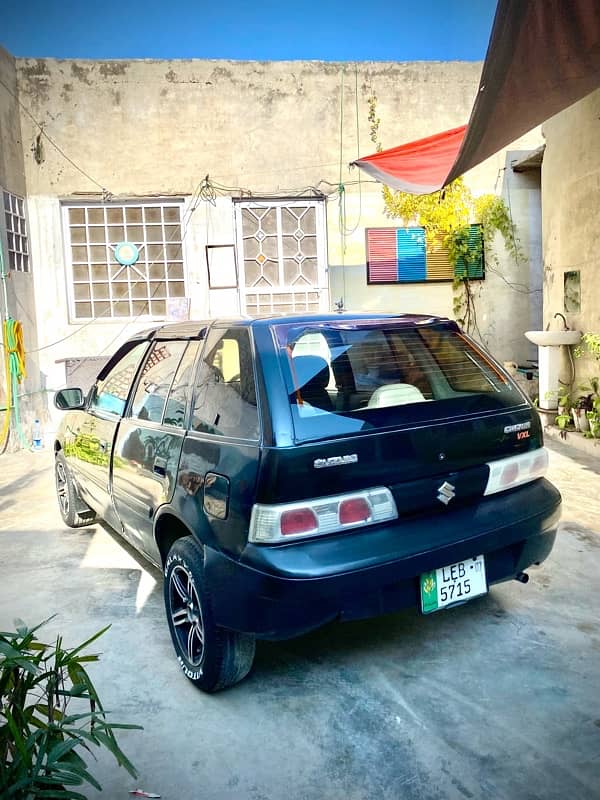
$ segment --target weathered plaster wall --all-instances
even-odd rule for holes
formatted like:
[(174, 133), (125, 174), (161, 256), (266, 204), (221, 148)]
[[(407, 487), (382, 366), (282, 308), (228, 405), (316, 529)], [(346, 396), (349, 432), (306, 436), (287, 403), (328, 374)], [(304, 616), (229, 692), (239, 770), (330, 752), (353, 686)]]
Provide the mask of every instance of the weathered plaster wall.
[[(307, 194), (310, 186), (330, 195), (327, 205), (328, 260), (332, 302), (341, 297), (346, 307), (452, 315), (452, 285), (366, 286), (364, 227), (395, 224), (383, 216), (382, 188), (348, 167), (350, 161), (375, 149), (369, 138), (368, 97), (376, 93), (381, 143), (386, 147), (459, 125), (468, 120), (482, 65), (462, 62), (368, 63), (181, 61), (127, 61), (107, 62), (22, 59), (17, 60), (19, 92), (25, 106), (79, 170), (46, 141), (43, 162), (38, 165), (29, 150), (38, 131), (27, 114), (21, 114), (34, 262), (44, 267), (35, 279), (43, 344), (69, 337), (41, 354), (51, 389), (64, 381), (64, 365), (56, 360), (108, 352), (145, 323), (100, 321), (84, 327), (68, 323), (60, 199), (78, 197), (101, 198), (104, 189), (116, 198), (168, 195), (189, 198), (205, 174), (229, 190), (213, 204), (202, 200), (191, 216), (185, 246), (193, 317), (237, 312), (236, 292), (208, 292), (205, 244), (234, 244), (235, 236), (231, 197), (250, 189), (254, 196)], [(529, 328), (529, 311), (521, 302), (517, 314), (497, 313), (496, 291), (502, 291), (501, 279), (489, 273), (480, 297), (482, 337), (502, 360), (515, 358), (515, 330)], [(471, 172), (466, 179), (475, 193), (500, 190), (506, 154), (500, 153)], [(336, 190), (341, 181), (345, 186), (345, 233), (340, 232), (340, 201)], [(541, 142), (538, 130), (514, 146), (531, 150)]]
[[(0, 207), (2, 202), (2, 189), (24, 198), (26, 194), (26, 183), (19, 111), (17, 76), (15, 59), (0, 47)], [(3, 320), (7, 314), (22, 323), (26, 349), (37, 350), (37, 331), (33, 284), (34, 274), (8, 271), (7, 241), (4, 234), (4, 226), (0, 226), (1, 241), (7, 275), (5, 282), (8, 310), (4, 303), (4, 291), (0, 287), (0, 302)], [(41, 379), (36, 353), (30, 352), (27, 357), (27, 376), (19, 388), (21, 410), (25, 431), (28, 437), (32, 417), (44, 415), (45, 397), (39, 393)], [(0, 428), (3, 421), (6, 402), (6, 383), (4, 375), (4, 362), (1, 363), (0, 375)], [(14, 435), (10, 445), (14, 445)]]
[[(554, 313), (565, 313), (570, 328), (600, 333), (600, 213), (600, 89), (546, 122), (543, 127), (546, 145), (542, 169), (542, 214), (544, 265), (544, 325), (559, 326), (560, 320), (554, 320)], [(581, 288), (581, 311), (568, 313), (564, 311), (563, 281), (565, 272), (580, 270)], [(599, 365), (589, 357), (575, 361), (577, 374), (576, 386), (587, 376), (599, 374)]]
[[(63, 368), (55, 359), (94, 354), (116, 345), (143, 324), (100, 322), (81, 329), (68, 323), (64, 260), (59, 199), (109, 191), (116, 197), (167, 195), (190, 197), (205, 174), (239, 196), (243, 188), (257, 195), (295, 195), (313, 186), (326, 193), (334, 192), (340, 182), (358, 181), (361, 175), (347, 166), (351, 160), (374, 149), (369, 134), (367, 99), (373, 90), (377, 94), (382, 137), (389, 145), (460, 124), (468, 117), (479, 76), (480, 64), (466, 63), (374, 64), (330, 64), (313, 62), (139, 61), (127, 62), (85, 62), (27, 59), (18, 61), (19, 87), (27, 108), (67, 155), (88, 174), (81, 173), (46, 141), (43, 164), (36, 164), (28, 148), (38, 131), (25, 114), (22, 119), (34, 255), (45, 267), (36, 284), (44, 342), (70, 337), (44, 354), (44, 365), (54, 387), (60, 385)], [(346, 307), (382, 307), (382, 297), (391, 297), (393, 310), (423, 310), (451, 314), (450, 287), (408, 287), (365, 288), (364, 226), (390, 224), (382, 215), (381, 186), (361, 180), (361, 185), (347, 188), (347, 225), (359, 224), (354, 235), (345, 238), (347, 247), (342, 260), (338, 198), (328, 201), (328, 242), (331, 283), (335, 285), (337, 272), (347, 288)], [(215, 205), (202, 201), (192, 216), (185, 243), (193, 315), (202, 317), (236, 310), (237, 298), (226, 292), (208, 294), (204, 244), (225, 244), (235, 242), (231, 198), (222, 196)], [(351, 289), (354, 273), (358, 282), (355, 292)]]

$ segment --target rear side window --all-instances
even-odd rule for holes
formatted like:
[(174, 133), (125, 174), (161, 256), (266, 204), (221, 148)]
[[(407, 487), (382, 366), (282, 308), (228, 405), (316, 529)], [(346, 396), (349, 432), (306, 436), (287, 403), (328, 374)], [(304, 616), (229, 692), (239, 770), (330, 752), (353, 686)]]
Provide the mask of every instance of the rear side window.
[(288, 386), (289, 398), (297, 440), (321, 438), (366, 430), (441, 420), (474, 413), (483, 413), (522, 404), (525, 399), (491, 359), (450, 323), (408, 324), (386, 320), (349, 321), (308, 324), (274, 325), (273, 329)]
[(198, 351), (202, 343), (198, 341), (191, 341), (187, 346), (174, 378), (166, 405), (162, 424), (180, 427), (184, 426), (187, 401), (190, 394), (194, 379), (194, 367)]
[(131, 417), (161, 423), (167, 397), (176, 371), (187, 344), (187, 341), (156, 341), (153, 346), (143, 367), (135, 392), (131, 409)]
[(209, 334), (199, 368), (192, 417), (192, 429), (201, 432), (257, 441), (259, 432), (256, 390), (248, 329), (235, 328), (226, 331), (213, 329)]
[(119, 415), (123, 414), (137, 369), (148, 346), (148, 341), (125, 345), (126, 352), (114, 365), (104, 377), (97, 380), (90, 392), (89, 409)]

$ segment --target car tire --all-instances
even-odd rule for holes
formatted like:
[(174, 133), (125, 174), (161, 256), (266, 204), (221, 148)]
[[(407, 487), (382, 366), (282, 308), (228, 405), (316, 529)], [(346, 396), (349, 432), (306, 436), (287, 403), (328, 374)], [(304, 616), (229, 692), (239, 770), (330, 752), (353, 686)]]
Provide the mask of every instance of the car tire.
[(164, 599), (169, 629), (180, 666), (187, 678), (199, 688), (209, 694), (233, 685), (242, 680), (251, 669), (255, 653), (255, 637), (226, 629), (215, 625), (210, 595), (204, 579), (203, 555), (201, 549), (190, 535), (175, 541), (168, 554), (164, 570)]
[(70, 527), (77, 528), (92, 524), (96, 519), (96, 514), (79, 496), (66, 461), (62, 451), (57, 451), (55, 458), (55, 482), (60, 514), (65, 524)]

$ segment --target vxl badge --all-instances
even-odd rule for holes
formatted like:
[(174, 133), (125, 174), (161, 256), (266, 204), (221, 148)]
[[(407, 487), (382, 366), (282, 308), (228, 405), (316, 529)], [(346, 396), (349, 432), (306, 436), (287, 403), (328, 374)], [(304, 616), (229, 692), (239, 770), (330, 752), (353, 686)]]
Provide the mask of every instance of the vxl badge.
[(445, 505), (447, 505), (455, 496), (455, 487), (451, 484), (449, 482), (445, 481), (438, 489), (437, 499)]

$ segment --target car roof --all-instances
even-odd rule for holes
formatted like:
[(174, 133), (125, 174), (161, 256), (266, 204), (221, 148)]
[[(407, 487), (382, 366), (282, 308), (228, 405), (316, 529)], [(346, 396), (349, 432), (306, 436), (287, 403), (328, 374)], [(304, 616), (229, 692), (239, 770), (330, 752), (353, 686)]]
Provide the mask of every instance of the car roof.
[(164, 324), (139, 332), (129, 340), (160, 339), (166, 338), (177, 339), (204, 338), (209, 327), (247, 327), (251, 328), (266, 327), (273, 325), (322, 323), (323, 322), (345, 322), (392, 321), (409, 326), (440, 322), (449, 322), (448, 318), (421, 314), (390, 314), (355, 312), (319, 312), (278, 315), (274, 314), (251, 317), (218, 318), (210, 320), (190, 321)]

